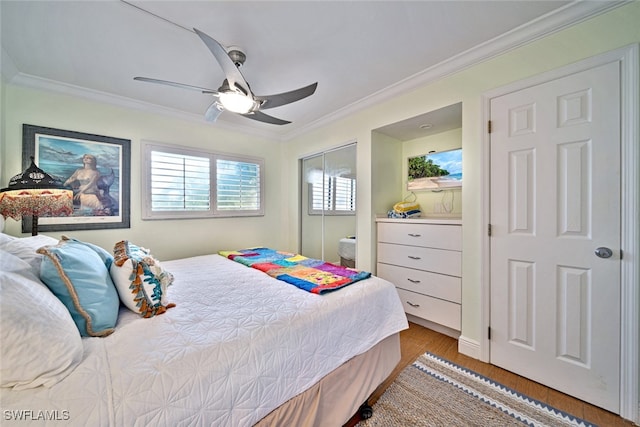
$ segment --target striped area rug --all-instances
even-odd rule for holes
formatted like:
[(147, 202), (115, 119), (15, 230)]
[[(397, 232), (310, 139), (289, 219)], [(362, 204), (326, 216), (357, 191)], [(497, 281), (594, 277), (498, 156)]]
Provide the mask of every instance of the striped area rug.
[(458, 426), (546, 426), (550, 427), (575, 426), (593, 426), (593, 425), (512, 390), (481, 375), (429, 353), (425, 353), (411, 365), (405, 368), (374, 405), (372, 417), (359, 423), (357, 427)]

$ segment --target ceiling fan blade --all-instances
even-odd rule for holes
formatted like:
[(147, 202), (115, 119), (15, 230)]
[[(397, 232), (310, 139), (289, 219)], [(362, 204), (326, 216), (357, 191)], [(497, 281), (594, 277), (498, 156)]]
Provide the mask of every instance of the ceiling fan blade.
[(282, 125), (292, 123), (289, 121), (283, 120), (263, 113), (259, 111), (256, 111), (252, 113), (242, 114), (242, 116), (258, 121), (276, 125)]
[(205, 120), (208, 122), (214, 123), (222, 112), (217, 101), (215, 101), (210, 105), (205, 113)]
[(134, 77), (134, 80), (142, 81), (145, 82), (161, 84), (175, 87), (180, 88), (198, 91), (207, 94), (218, 95), (218, 92), (216, 90), (190, 85), (174, 82), (156, 79), (143, 77)]
[(238, 86), (245, 91), (247, 95), (252, 94), (248, 84), (240, 71), (228, 54), (224, 47), (217, 41), (206, 34), (194, 28), (195, 33), (199, 36), (215, 57), (222, 69), (231, 87)]
[(283, 93), (266, 96), (256, 96), (255, 99), (262, 102), (260, 109), (268, 109), (291, 103), (307, 97), (313, 94), (317, 87), (317, 82), (315, 83), (299, 89)]

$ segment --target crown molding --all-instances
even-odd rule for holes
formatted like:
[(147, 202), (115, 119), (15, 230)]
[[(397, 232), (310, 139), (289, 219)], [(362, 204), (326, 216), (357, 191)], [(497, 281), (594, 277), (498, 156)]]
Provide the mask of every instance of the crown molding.
[[(450, 58), (307, 124), (284, 133), (272, 132), (263, 129), (218, 121), (215, 126), (235, 133), (239, 132), (275, 141), (287, 141), (311, 131), (388, 100), (500, 55), (593, 17), (628, 3), (633, 0), (623, 0), (596, 2), (577, 0), (563, 7), (542, 16), (532, 21)], [(6, 69), (6, 64), (14, 64), (2, 50), (3, 76), (11, 84), (53, 92), (130, 109), (177, 118), (202, 124), (206, 123), (201, 115), (186, 112), (175, 109), (95, 90), (21, 73), (15, 67)]]
[(542, 38), (633, 1), (631, 0), (622, 0), (598, 2), (576, 0), (560, 8), (541, 16), (508, 32), (480, 44), (368, 96), (318, 119), (287, 134), (284, 140), (288, 140), (341, 119), (355, 113), (438, 80)]
[[(10, 79), (9, 84), (66, 95), (91, 101), (144, 112), (166, 116), (204, 125), (208, 124), (204, 119), (202, 115), (191, 113), (176, 109), (96, 90), (18, 72)], [(226, 123), (222, 121), (216, 121), (215, 127), (232, 132), (238, 132), (272, 140), (279, 140), (282, 138), (277, 134), (269, 133), (252, 127), (235, 124)]]
[(0, 64), (2, 64), (2, 67), (0, 67), (0, 76), (5, 83), (9, 82), (17, 73), (18, 75), (18, 70), (12, 58), (7, 53), (4, 48), (0, 48)]

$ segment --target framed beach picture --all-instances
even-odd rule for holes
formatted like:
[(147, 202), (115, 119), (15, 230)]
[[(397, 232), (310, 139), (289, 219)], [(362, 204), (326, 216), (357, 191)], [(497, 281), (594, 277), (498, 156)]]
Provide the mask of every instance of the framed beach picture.
[(408, 158), (407, 190), (416, 190), (440, 190), (458, 188), (462, 187), (462, 148), (438, 152), (431, 152), (425, 155)]
[[(56, 231), (125, 228), (130, 228), (130, 140), (23, 124), (23, 169), (29, 165), (31, 156), (34, 157), (36, 165), (46, 172), (62, 181), (66, 187), (74, 191), (74, 208), (72, 216), (60, 217), (39, 217), (38, 229), (42, 231)], [(24, 216), (22, 222), (22, 232), (31, 231), (31, 217)]]

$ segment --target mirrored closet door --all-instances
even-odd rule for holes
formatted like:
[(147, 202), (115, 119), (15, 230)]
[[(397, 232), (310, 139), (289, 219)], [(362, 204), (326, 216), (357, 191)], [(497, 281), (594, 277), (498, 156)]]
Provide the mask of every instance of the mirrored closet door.
[(301, 159), (301, 207), (300, 253), (306, 256), (352, 267), (355, 265), (356, 199), (356, 143), (345, 146)]

